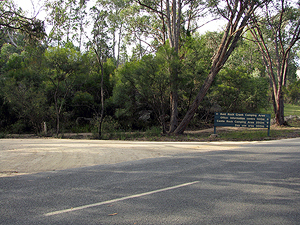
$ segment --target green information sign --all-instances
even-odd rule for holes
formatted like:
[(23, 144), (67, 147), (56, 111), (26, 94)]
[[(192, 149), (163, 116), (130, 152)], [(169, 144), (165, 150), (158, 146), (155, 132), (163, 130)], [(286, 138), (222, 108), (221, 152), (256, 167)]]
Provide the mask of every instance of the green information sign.
[(268, 135), (269, 137), (270, 127), (270, 118), (271, 118), (270, 114), (263, 114), (243, 113), (215, 113), (214, 124), (214, 132), (216, 135), (216, 127), (219, 126), (241, 127), (256, 128), (268, 128)]

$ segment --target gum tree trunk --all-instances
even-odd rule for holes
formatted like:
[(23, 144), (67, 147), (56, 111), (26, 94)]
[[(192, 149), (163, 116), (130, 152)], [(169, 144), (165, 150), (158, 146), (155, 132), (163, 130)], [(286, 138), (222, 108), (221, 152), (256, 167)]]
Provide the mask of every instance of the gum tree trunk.
[(203, 85), (199, 91), (195, 99), (181, 122), (174, 132), (176, 134), (183, 134), (188, 125), (193, 118), (197, 110), (215, 78), (218, 73), (222, 68), (237, 45), (237, 43), (241, 36), (245, 27), (247, 24), (250, 17), (255, 9), (255, 3), (251, 1), (236, 0), (232, 6), (227, 5), (230, 7), (230, 15), (228, 18), (228, 22), (222, 39), (218, 49), (213, 59), (211, 69), (209, 74)]

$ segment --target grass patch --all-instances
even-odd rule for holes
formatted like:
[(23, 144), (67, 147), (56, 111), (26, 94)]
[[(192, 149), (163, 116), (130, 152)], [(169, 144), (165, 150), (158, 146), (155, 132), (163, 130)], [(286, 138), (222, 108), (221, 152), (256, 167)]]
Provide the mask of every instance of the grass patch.
[(296, 105), (288, 104), (286, 104), (284, 108), (284, 112), (285, 116), (296, 115), (296, 116), (300, 116), (300, 106)]
[(220, 132), (220, 133), (217, 138), (217, 140), (232, 141), (254, 141), (273, 140), (289, 138), (293, 138), (300, 137), (300, 129), (286, 128), (277, 128), (275, 129), (271, 129), (270, 132), (270, 136), (267, 135), (267, 130), (241, 130), (226, 132), (227, 131)]
[(293, 127), (283, 128), (279, 127), (275, 127), (270, 130), (270, 137), (267, 133), (267, 129), (246, 129), (244, 128), (236, 130), (223, 130), (217, 131), (217, 137), (210, 136), (214, 133), (210, 130), (205, 130), (201, 132), (191, 132), (181, 135), (164, 135), (160, 133), (156, 130), (151, 132), (150, 131), (144, 132), (120, 132), (108, 133), (103, 135), (103, 139), (108, 140), (117, 140), (140, 141), (146, 141), (177, 142), (200, 142), (223, 141), (256, 141), (271, 140), (300, 137), (300, 128)]
[[(273, 140), (280, 139), (295, 138), (300, 137), (300, 119), (294, 118), (288, 122), (290, 126), (282, 127), (272, 126), (270, 130), (270, 136), (268, 136), (268, 129), (238, 128), (231, 129), (229, 128), (217, 129), (217, 137), (212, 136), (213, 132), (213, 129), (200, 130), (196, 131), (188, 131), (182, 135), (174, 135), (162, 134), (160, 128), (154, 127), (148, 130), (141, 132), (142, 131), (128, 132), (121, 131), (109, 132), (102, 132), (102, 139), (105, 140), (142, 141), (150, 141), (173, 142), (195, 142), (230, 141), (254, 141)], [(73, 135), (69, 135), (63, 136), (63, 138), (80, 139), (98, 139), (96, 134), (91, 135), (90, 133), (86, 135), (73, 133)], [(36, 138), (35, 136), (29, 135), (21, 135), (13, 136), (0, 133), (0, 138)]]
[[(196, 142), (237, 141), (252, 141), (275, 140), (280, 139), (295, 138), (300, 137), (300, 126), (294, 127), (279, 127), (273, 126), (270, 131), (270, 136), (268, 137), (267, 133), (267, 129), (262, 129), (240, 128), (236, 130), (229, 130), (231, 129), (217, 131), (217, 137), (210, 136), (214, 133), (212, 130), (206, 130), (194, 132), (189, 132), (182, 135), (165, 135), (158, 133), (158, 129), (151, 129), (145, 132), (117, 132), (103, 133), (102, 140), (112, 140), (135, 141), (150, 141), (173, 142)], [(74, 134), (73, 136), (66, 136), (62, 138), (79, 139), (98, 139), (92, 135), (79, 135)], [(14, 136), (8, 135), (4, 135), (0, 138), (38, 138), (37, 136), (27, 135), (20, 135)]]
[(289, 126), (292, 127), (299, 127), (300, 129), (300, 118), (295, 117), (295, 118), (290, 119), (288, 122)]
[(201, 132), (191, 132), (181, 135), (163, 135), (156, 130), (149, 131), (145, 132), (118, 132), (106, 134), (103, 139), (110, 140), (120, 140), (143, 141), (160, 141), (169, 142), (167, 141), (182, 142), (186, 141), (195, 142), (200, 142), (223, 141), (254, 141), (273, 140), (280, 139), (293, 138), (300, 137), (300, 127), (275, 127), (277, 126), (271, 128), (269, 137), (267, 129), (259, 129), (243, 128), (235, 130), (223, 130), (217, 131), (217, 137), (211, 136), (213, 131), (209, 130), (205, 130)]
[[(271, 140), (300, 137), (300, 120), (296, 118), (289, 121), (289, 127), (280, 127), (272, 126), (270, 130), (270, 136), (268, 136), (268, 129), (253, 129), (249, 128), (247, 129), (243, 128), (235, 130), (223, 130), (217, 131), (218, 137), (210, 137), (213, 131), (191, 132), (181, 135), (161, 135), (161, 128), (154, 127), (144, 132), (111, 132), (103, 135), (105, 140), (126, 140), (149, 141), (197, 141), (201, 142), (206, 141), (254, 141)], [(295, 115), (300, 117), (300, 106), (289, 104), (285, 104), (285, 116)], [(271, 114), (271, 117), (274, 117), (273, 109), (270, 107), (261, 113), (267, 114)]]
[[(284, 115), (287, 116), (293, 115), (300, 116), (300, 106), (298, 105), (289, 104), (285, 104), (284, 107)], [(274, 118), (275, 116), (274, 111), (272, 107), (273, 106), (271, 106), (267, 108), (260, 113), (265, 114), (271, 114), (271, 118)]]

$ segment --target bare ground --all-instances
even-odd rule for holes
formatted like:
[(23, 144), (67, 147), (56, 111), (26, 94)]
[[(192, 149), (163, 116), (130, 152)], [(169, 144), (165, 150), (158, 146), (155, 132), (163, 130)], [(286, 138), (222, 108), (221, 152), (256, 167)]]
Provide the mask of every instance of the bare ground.
[(33, 138), (19, 139), (0, 139), (0, 177), (19, 175), (42, 172), (59, 170), (105, 164), (111, 164), (148, 158), (153, 158), (157, 157), (170, 156), (181, 153), (218, 150), (225, 150), (235, 148), (243, 143), (228, 143), (224, 144), (218, 143), (179, 142), (148, 142), (126, 141), (112, 141), (90, 140), (80, 140), (44, 138), (40, 138), (32, 139)]
[[(82, 134), (64, 134), (64, 137), (70, 139), (43, 138), (32, 135), (11, 135), (4, 139), (0, 139), (0, 177), (4, 177), (42, 172), (60, 170), (105, 164), (111, 164), (148, 158), (152, 158), (170, 156), (181, 153), (221, 150), (226, 150), (236, 148), (247, 142), (222, 142), (217, 138), (193, 139), (193, 142), (188, 142), (184, 139), (178, 141), (178, 137), (162, 137), (157, 140), (161, 142), (150, 142), (145, 139), (140, 139), (141, 141), (88, 140), (93, 135), (84, 133)], [(291, 130), (291, 132), (272, 138), (273, 139), (292, 138), (300, 136), (300, 127), (280, 127), (272, 126), (272, 130), (278, 130), (278, 131)], [(213, 128), (209, 129), (197, 131), (190, 131), (186, 132), (187, 135), (191, 134), (195, 135), (205, 133), (209, 135), (213, 133)], [(226, 127), (228, 128), (217, 128), (218, 132), (227, 132), (248, 129), (242, 128)]]

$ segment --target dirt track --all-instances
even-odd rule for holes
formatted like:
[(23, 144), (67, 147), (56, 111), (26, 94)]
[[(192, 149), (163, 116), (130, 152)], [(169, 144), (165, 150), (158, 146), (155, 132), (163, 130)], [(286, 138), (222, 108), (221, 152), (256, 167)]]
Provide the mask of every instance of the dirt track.
[(139, 160), (139, 159), (160, 157), (183, 153), (199, 151), (224, 150), (240, 147), (241, 143), (228, 143), (224, 144), (220, 143), (178, 142), (144, 142), (122, 141), (77, 140), (63, 139), (0, 139), (0, 177), (18, 175), (41, 172), (67, 169), (104, 164), (112, 164), (127, 161)]

